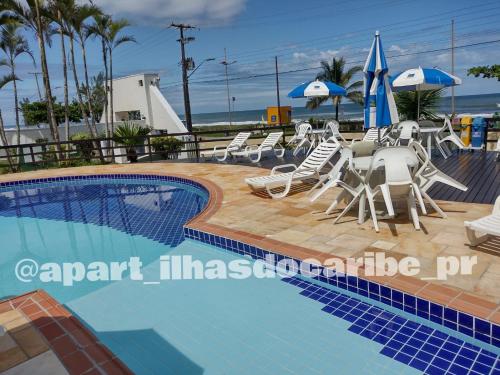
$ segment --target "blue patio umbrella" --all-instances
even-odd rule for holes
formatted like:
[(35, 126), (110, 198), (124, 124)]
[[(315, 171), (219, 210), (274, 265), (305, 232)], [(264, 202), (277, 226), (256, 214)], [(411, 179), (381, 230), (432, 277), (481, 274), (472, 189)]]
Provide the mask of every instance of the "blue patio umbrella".
[(417, 98), (418, 102), (417, 117), (419, 117), (420, 111), (420, 91), (431, 90), (459, 85), (462, 83), (461, 79), (437, 68), (423, 68), (419, 67), (417, 68), (409, 69), (403, 72), (397, 74), (389, 79), (394, 90), (395, 91), (417, 91)]
[(389, 81), (388, 76), (388, 68), (381, 42), (379, 32), (377, 31), (363, 70), (364, 74), (364, 116), (365, 128), (388, 126), (399, 122), (399, 117)]
[(338, 96), (344, 96), (347, 94), (344, 88), (332, 82), (328, 81), (321, 81), (318, 80), (314, 81), (309, 81), (301, 84), (288, 93), (288, 97), (293, 98), (319, 97)]

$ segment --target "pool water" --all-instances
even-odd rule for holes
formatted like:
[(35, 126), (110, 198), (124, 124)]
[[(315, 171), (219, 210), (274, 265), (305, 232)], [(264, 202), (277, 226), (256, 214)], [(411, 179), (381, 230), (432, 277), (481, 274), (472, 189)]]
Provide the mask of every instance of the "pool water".
[[(42, 287), (70, 309), (136, 374), (419, 374), (425, 371), (409, 364), (410, 360), (432, 363), (439, 367), (427, 368), (426, 373), (496, 374), (494, 367), (500, 353), (497, 349), (385, 306), (331, 287), (328, 299), (316, 300), (314, 295), (327, 287), (304, 279), (257, 278), (216, 280), (159, 280), (160, 256), (191, 255), (195, 261), (221, 260), (227, 263), (241, 256), (200, 242), (183, 238), (181, 225), (203, 209), (207, 199), (206, 192), (190, 185), (172, 181), (122, 180), (103, 179), (91, 181), (69, 181), (11, 188), (0, 188), (0, 239), (3, 245), (0, 254), (0, 298)], [(36, 281), (27, 283), (16, 279), (14, 270), (20, 259), (31, 258), (41, 264), (47, 262), (120, 262), (139, 256), (143, 264), (143, 281), (131, 280), (126, 272), (123, 280), (92, 282), (83, 279), (72, 286)], [(408, 343), (395, 340), (373, 340), (366, 328), (371, 325), (373, 329), (389, 322)], [(436, 354), (422, 351), (426, 339), (430, 343), (440, 342), (441, 350), (455, 348), (453, 365), (449, 360), (446, 371)], [(469, 352), (475, 352), (473, 361), (467, 362)]]

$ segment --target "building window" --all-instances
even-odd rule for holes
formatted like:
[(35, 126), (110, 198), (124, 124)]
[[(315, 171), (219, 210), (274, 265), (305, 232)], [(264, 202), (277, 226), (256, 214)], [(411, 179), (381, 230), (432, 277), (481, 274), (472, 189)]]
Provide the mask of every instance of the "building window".
[(128, 114), (128, 119), (131, 120), (141, 120), (141, 114), (139, 110), (134, 110), (136, 111), (129, 111)]

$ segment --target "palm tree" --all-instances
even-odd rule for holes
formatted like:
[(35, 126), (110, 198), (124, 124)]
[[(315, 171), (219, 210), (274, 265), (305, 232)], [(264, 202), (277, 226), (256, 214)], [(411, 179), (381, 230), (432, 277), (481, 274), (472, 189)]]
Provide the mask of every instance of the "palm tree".
[(112, 18), (108, 15), (102, 14), (96, 14), (94, 18), (95, 23), (89, 27), (89, 33), (95, 36), (100, 38), (101, 43), (102, 55), (104, 67), (104, 82), (105, 94), (104, 109), (105, 117), (106, 137), (109, 138), (111, 137), (112, 133), (109, 127), (108, 110), (108, 57), (108, 42), (107, 37), (109, 30), (109, 26)]
[(113, 96), (113, 51), (122, 44), (128, 42), (137, 42), (133, 36), (127, 35), (119, 36), (120, 32), (126, 27), (131, 25), (126, 19), (121, 19), (116, 21), (111, 20), (108, 26), (108, 31), (106, 35), (106, 39), (109, 55), (109, 67), (110, 75), (109, 73), (110, 85), (110, 102), (111, 124), (111, 134), (114, 134), (114, 119)]
[(69, 141), (69, 116), (69, 104), (68, 81), (68, 73), (66, 52), (65, 37), (67, 29), (66, 21), (67, 17), (66, 11), (67, 7), (67, 1), (63, 0), (51, 0), (49, 8), (51, 19), (58, 25), (58, 33), (60, 37), (61, 49), (61, 53), (63, 68), (64, 90), (64, 107), (65, 129), (65, 137), (66, 141)]
[[(354, 75), (362, 70), (362, 66), (355, 66), (346, 71), (345, 70), (345, 61), (343, 57), (337, 58), (333, 58), (331, 66), (326, 60), (321, 61), (322, 72), (318, 73), (316, 77), (317, 80), (326, 81), (330, 81), (345, 88), (347, 92), (347, 98), (356, 103), (361, 104), (363, 103), (363, 93), (359, 90), (363, 85), (363, 81), (357, 81), (351, 84), (350, 83)], [(306, 108), (311, 109), (316, 109), (323, 103), (331, 98), (335, 109), (335, 118), (338, 122), (339, 103), (340, 105), (342, 98), (341, 96), (335, 96), (331, 97), (318, 97), (309, 99), (306, 104)]]
[[(434, 119), (439, 118), (435, 112), (435, 109), (438, 105), (442, 97), (443, 89), (438, 89), (436, 90), (423, 91), (417, 92), (413, 91), (401, 92), (395, 94), (395, 99), (399, 114), (404, 118), (408, 120), (413, 120), (417, 121), (421, 119)], [(421, 114), (417, 120), (417, 113)]]
[[(0, 110), (0, 139), (5, 147), (9, 145), (8, 142), (5, 132), (1, 109)], [(12, 74), (0, 78), (0, 91), (5, 85), (18, 79), (15, 75), (14, 75), (10, 75)], [(14, 164), (10, 154), (10, 150), (6, 149), (5, 150), (7, 158), (7, 159), (11, 172), (14, 172)]]
[[(72, 14), (70, 17), (70, 22), (73, 32), (73, 39), (76, 35), (80, 45), (84, 68), (84, 75), (86, 90), (87, 105), (92, 125), (92, 134), (94, 138), (97, 137), (97, 131), (91, 96), (89, 89), (90, 88), (86, 55), (86, 48), (85, 44), (90, 34), (85, 23), (86, 20), (100, 13), (99, 10), (95, 6), (86, 4), (82, 5), (75, 4), (75, 6), (72, 10)], [(73, 68), (76, 71), (75, 65)]]
[(19, 145), (18, 157), (20, 161), (22, 159), (21, 134), (19, 112), (19, 101), (18, 96), (15, 63), (16, 58), (23, 54), (29, 55), (33, 61), (33, 64), (36, 65), (33, 55), (24, 36), (19, 33), (19, 30), (22, 26), (22, 24), (14, 20), (7, 22), (2, 28), (0, 35), (0, 49), (4, 52), (8, 59), (0, 60), (0, 66), (7, 66), (10, 70), (10, 75), (13, 79), (12, 80), (14, 92), (14, 100), (15, 116), (17, 139), (17, 145)]
[(54, 109), (54, 105), (46, 56), (45, 44), (46, 40), (50, 40), (50, 35), (51, 31), (49, 18), (47, 16), (48, 13), (43, 0), (25, 0), (22, 2), (18, 0), (2, 0), (2, 6), (0, 10), (4, 14), (20, 22), (27, 28), (33, 30), (37, 39), (40, 53), (41, 68), (45, 91), (45, 99), (47, 102), (47, 108), (49, 121), (49, 125), (53, 139), (56, 143), (56, 148), (59, 158), (63, 157), (60, 144), (60, 140), (57, 121)]

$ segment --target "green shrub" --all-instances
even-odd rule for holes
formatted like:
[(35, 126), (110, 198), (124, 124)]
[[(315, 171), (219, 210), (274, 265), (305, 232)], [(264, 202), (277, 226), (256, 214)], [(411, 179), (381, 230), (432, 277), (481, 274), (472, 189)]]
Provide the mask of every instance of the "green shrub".
[(82, 132), (80, 133), (76, 133), (69, 138), (73, 143), (80, 157), (82, 157), (85, 161), (89, 162), (92, 160), (93, 150), (93, 144), (91, 136), (87, 133)]
[(151, 132), (151, 128), (147, 127), (143, 127), (137, 123), (131, 122), (125, 122), (116, 128), (114, 132), (113, 137), (117, 143), (122, 145), (125, 147), (127, 154), (127, 158), (131, 163), (136, 162), (138, 158), (136, 148), (144, 143), (144, 138)]
[(154, 151), (160, 154), (162, 158), (167, 159), (177, 159), (179, 154), (182, 149), (183, 145), (182, 141), (174, 137), (166, 136), (154, 138), (151, 141), (151, 145)]

